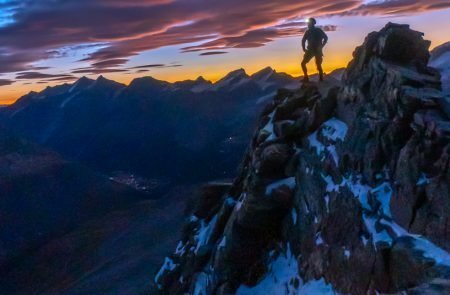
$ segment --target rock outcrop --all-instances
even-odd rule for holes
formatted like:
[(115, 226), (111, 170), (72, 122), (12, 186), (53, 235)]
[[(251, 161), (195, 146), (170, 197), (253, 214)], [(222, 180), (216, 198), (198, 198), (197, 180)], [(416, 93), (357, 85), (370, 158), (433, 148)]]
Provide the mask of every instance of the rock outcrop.
[(305, 85), (298, 91), (280, 90), (274, 100), (265, 110), (241, 167), (240, 174), (229, 189), (209, 189), (185, 227), (183, 236), (174, 254), (165, 261), (155, 280), (161, 294), (367, 294), (406, 292), (410, 294), (442, 294), (450, 292), (450, 180), (450, 112), (442, 93), (439, 73), (428, 66), (430, 42), (424, 40), (421, 33), (411, 30), (409, 26), (390, 23), (380, 31), (369, 34), (363, 45), (357, 48), (343, 78), (342, 85), (331, 89), (324, 96), (316, 84)]

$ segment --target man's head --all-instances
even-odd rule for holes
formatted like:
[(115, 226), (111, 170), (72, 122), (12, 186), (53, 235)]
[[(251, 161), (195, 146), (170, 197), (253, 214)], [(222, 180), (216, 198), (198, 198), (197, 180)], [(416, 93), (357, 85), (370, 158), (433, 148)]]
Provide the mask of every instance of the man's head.
[(313, 28), (316, 24), (316, 20), (314, 18), (310, 18), (307, 20), (308, 24), (308, 28)]

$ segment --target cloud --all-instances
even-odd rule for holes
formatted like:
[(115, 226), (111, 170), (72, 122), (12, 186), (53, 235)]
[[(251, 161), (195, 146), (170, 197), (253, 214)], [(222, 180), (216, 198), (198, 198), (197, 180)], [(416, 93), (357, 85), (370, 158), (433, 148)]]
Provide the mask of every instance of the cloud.
[(45, 81), (51, 82), (58, 81), (62, 81), (64, 82), (69, 81), (73, 81), (78, 79), (78, 77), (72, 76), (63, 76), (61, 77), (60, 77), (48, 79)]
[(204, 52), (200, 54), (200, 56), (204, 56), (219, 55), (226, 54), (229, 52), (223, 51), (211, 51), (209, 52)]
[[(402, 15), (446, 8), (450, 7), (448, 0), (392, 0), (367, 2), (362, 0), (305, 0), (301, 1), (287, 0), (224, 0), (220, 1), (202, 0), (143, 0), (139, 1), (117, 0), (42, 0), (38, 1), (28, 0), (14, 1), (0, 2), (0, 7), (12, 17), (13, 22), (0, 27), (0, 73), (7, 73), (30, 70), (30, 65), (38, 61), (56, 57), (68, 56), (72, 51), (85, 50), (91, 51), (82, 61), (91, 63), (89, 69), (75, 69), (72, 73), (88, 73), (123, 72), (122, 66), (132, 57), (145, 51), (173, 45), (182, 45), (184, 52), (205, 51), (202, 55), (212, 55), (208, 52), (234, 48), (251, 48), (263, 46), (278, 39), (301, 35), (305, 28), (305, 23), (299, 20), (311, 15), (316, 17), (341, 15)], [(327, 26), (326, 29), (333, 30), (334, 26)]]
[(58, 75), (60, 74), (49, 74), (38, 72), (36, 72), (32, 71), (34, 72), (23, 72), (19, 73), (16, 77), (16, 79), (24, 80), (43, 79), (67, 79), (74, 78), (74, 76), (66, 74)]
[(148, 64), (146, 65), (137, 66), (129, 68), (130, 69), (138, 69), (155, 68), (159, 68), (167, 66), (164, 64)]
[(0, 86), (5, 86), (10, 85), (14, 83), (14, 81), (7, 79), (0, 79)]
[(73, 70), (72, 73), (73, 74), (94, 74), (113, 73), (124, 73), (129, 71), (125, 69), (107, 68), (100, 68), (88, 67), (86, 68), (82, 68)]
[(364, 15), (375, 14), (392, 16), (397, 15), (405, 15), (424, 12), (434, 10), (450, 8), (450, 2), (446, 0), (389, 0), (387, 1), (373, 1), (366, 4), (362, 4), (357, 8), (343, 13), (343, 15)]
[[(233, 37), (219, 38), (209, 42), (194, 46), (186, 47), (182, 49), (184, 52), (188, 52), (223, 49), (236, 48), (250, 48), (261, 47), (273, 41), (278, 38), (301, 36), (306, 30), (305, 26), (304, 28), (280, 27), (273, 27), (260, 29), (249, 31), (242, 35)], [(326, 31), (333, 31), (337, 28), (334, 26), (325, 26), (321, 27)]]

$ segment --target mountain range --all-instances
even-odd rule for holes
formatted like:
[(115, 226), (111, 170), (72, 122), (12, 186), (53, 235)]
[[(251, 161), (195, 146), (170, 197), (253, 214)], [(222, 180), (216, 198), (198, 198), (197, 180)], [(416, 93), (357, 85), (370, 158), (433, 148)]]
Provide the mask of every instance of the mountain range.
[[(214, 84), (200, 77), (196, 80), (170, 83), (147, 77), (136, 79), (127, 86), (108, 80), (101, 76), (96, 81), (83, 77), (71, 86), (67, 84), (49, 88), (39, 93), (31, 93), (23, 97), (11, 106), (0, 109), (3, 124), (18, 134), (56, 151), (71, 160), (83, 163), (95, 169), (108, 174), (121, 173), (132, 173), (147, 178), (161, 178), (180, 181), (196, 181), (232, 176), (244, 151), (258, 114), (264, 106), (264, 102), (274, 95), (279, 87), (298, 87), (298, 81), (289, 75), (275, 72), (272, 68), (266, 68), (249, 77), (243, 69), (233, 71)], [(194, 165), (200, 169), (194, 175), (189, 169)], [(221, 162), (219, 171), (216, 165), (211, 165), (212, 160)], [(225, 158), (219, 154), (227, 154)]]

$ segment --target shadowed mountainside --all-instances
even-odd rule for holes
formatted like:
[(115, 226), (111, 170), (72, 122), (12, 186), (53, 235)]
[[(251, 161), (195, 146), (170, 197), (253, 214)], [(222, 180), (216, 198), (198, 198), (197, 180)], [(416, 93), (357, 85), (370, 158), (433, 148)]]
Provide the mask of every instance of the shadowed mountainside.
[(281, 91), (264, 111), (238, 176), (225, 194), (206, 195), (199, 199), (174, 254), (166, 259), (154, 279), (161, 294), (328, 294), (377, 294), (382, 293), (405, 294), (446, 294), (450, 292), (450, 232), (448, 226), (450, 219), (450, 103), (441, 90), (440, 73), (428, 66), (430, 42), (423, 39), (423, 34), (412, 30), (408, 26), (389, 23), (382, 31), (370, 33), (362, 45), (356, 49), (345, 73), (342, 85), (324, 94), (315, 83), (303, 86), (299, 91)]

